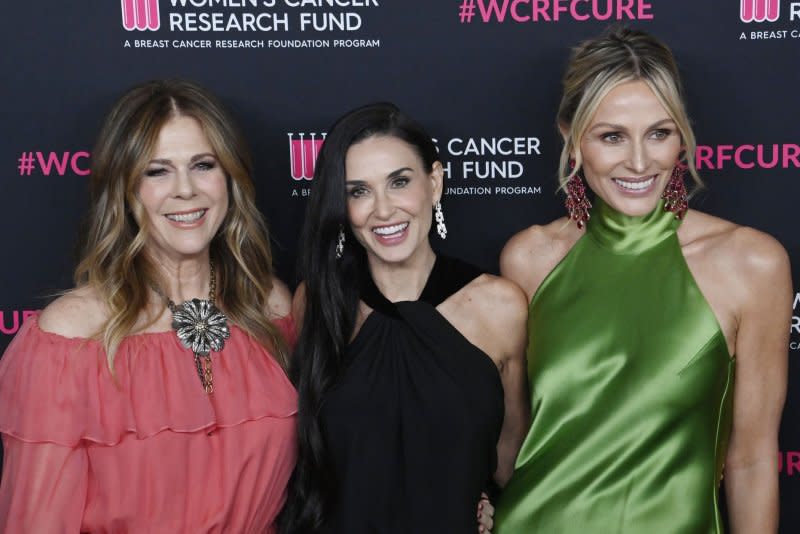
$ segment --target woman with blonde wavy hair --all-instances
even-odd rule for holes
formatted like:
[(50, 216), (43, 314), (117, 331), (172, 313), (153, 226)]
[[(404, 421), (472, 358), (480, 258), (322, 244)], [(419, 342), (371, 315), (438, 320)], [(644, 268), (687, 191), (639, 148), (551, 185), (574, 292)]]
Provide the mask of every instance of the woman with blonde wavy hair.
[(0, 494), (0, 532), (268, 532), (285, 498), (285, 487), (294, 465), (296, 394), (284, 372), (288, 338), (293, 337), (288, 290), (273, 276), (267, 228), (254, 202), (251, 161), (245, 141), (220, 103), (203, 88), (185, 81), (153, 81), (132, 88), (118, 100), (107, 117), (93, 153), (90, 211), (85, 245), (75, 275), (76, 287), (54, 301), (20, 330), (0, 362), (0, 424), (6, 457)]
[(731, 528), (734, 533), (775, 533), (778, 519), (778, 430), (786, 389), (787, 354), (791, 301), (789, 258), (780, 244), (769, 235), (688, 208), (684, 172), (699, 182), (693, 160), (695, 141), (683, 101), (677, 65), (668, 47), (645, 32), (617, 28), (576, 48), (565, 74), (557, 122), (564, 139), (560, 170), (568, 217), (522, 231), (509, 241), (501, 255), (501, 273), (521, 285), (529, 300), (528, 353), (532, 422), (516, 461), (514, 474), (497, 503), (495, 533), (721, 533), (724, 527), (717, 499), (723, 473)]

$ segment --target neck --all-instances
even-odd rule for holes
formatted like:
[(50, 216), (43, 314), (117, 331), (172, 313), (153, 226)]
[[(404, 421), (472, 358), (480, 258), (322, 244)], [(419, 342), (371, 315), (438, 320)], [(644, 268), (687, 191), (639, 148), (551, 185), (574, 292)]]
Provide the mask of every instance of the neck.
[(159, 257), (152, 257), (153, 262), (160, 272), (163, 287), (159, 288), (167, 298), (177, 304), (194, 298), (209, 299), (210, 281), (210, 260), (207, 252), (199, 257), (178, 259)]
[(403, 263), (384, 263), (369, 256), (369, 266), (371, 275), (376, 287), (390, 302), (405, 301), (414, 301), (418, 299), (423, 290), (435, 261), (436, 257), (427, 239), (422, 247)]

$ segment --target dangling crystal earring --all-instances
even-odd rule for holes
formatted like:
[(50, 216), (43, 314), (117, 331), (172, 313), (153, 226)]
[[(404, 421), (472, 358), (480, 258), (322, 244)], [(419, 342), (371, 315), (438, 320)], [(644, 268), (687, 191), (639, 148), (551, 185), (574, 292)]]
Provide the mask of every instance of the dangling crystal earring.
[(688, 195), (684, 181), (684, 175), (689, 166), (679, 160), (674, 167), (670, 178), (662, 194), (661, 198), (665, 200), (664, 210), (674, 213), (676, 219), (682, 219), (688, 209)]
[(342, 227), (340, 226), (336, 245), (335, 254), (337, 260), (343, 256), (345, 240), (345, 234)]
[(437, 232), (441, 239), (446, 239), (447, 235), (447, 230), (446, 226), (444, 222), (444, 217), (442, 209), (441, 202), (437, 201), (434, 206), (435, 214), (435, 219), (437, 224), (436, 228)]
[[(568, 181), (566, 185), (567, 198), (565, 204), (570, 219), (575, 221), (579, 229), (583, 229), (590, 217), (589, 210), (592, 206), (586, 196), (584, 184), (580, 174), (576, 172)], [(575, 166), (575, 160), (570, 159), (569, 164), (572, 171)]]

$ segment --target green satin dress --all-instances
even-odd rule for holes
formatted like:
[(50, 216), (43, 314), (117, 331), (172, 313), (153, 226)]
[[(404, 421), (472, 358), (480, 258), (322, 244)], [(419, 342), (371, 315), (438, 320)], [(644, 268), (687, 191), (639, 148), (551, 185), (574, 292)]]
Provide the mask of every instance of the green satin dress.
[(530, 303), (528, 359), (532, 423), (515, 465), (515, 472), (497, 502), (495, 534), (702, 534), (723, 532), (717, 497), (732, 419), (733, 361), (718, 323), (689, 270), (675, 234), (680, 222), (660, 204), (649, 216), (629, 217), (617, 212), (597, 198), (585, 233), (543, 282)]

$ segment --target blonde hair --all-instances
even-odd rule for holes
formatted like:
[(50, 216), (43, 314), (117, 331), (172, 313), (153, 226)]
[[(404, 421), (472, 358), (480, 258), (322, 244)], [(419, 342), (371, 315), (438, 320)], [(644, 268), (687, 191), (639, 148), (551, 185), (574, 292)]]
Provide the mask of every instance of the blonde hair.
[[(681, 136), (684, 151), (682, 157), (697, 187), (702, 187), (702, 181), (697, 172), (694, 159), (696, 141), (685, 106), (678, 68), (672, 53), (666, 45), (654, 37), (644, 32), (622, 28), (616, 28), (609, 31), (601, 37), (583, 42), (573, 52), (563, 79), (563, 93), (557, 116), (559, 128), (566, 133), (559, 166), (559, 180), (561, 189), (579, 171), (582, 161), (580, 142), (602, 99), (616, 86), (631, 81), (642, 81), (648, 85), (674, 122)], [(575, 157), (574, 169), (570, 169), (570, 156), (574, 151)]]
[(141, 314), (150, 302), (152, 287), (163, 287), (160, 273), (143, 249), (150, 236), (147, 221), (136, 195), (140, 180), (153, 153), (160, 132), (165, 123), (175, 116), (189, 116), (199, 123), (227, 176), (230, 205), (219, 230), (210, 245), (210, 255), (217, 272), (217, 304), (231, 320), (269, 350), (283, 367), (287, 365), (286, 346), (278, 328), (265, 317), (273, 279), (272, 258), (265, 221), (255, 204), (251, 157), (244, 138), (220, 102), (206, 90), (190, 82), (178, 80), (148, 81), (131, 89), (114, 104), (105, 120), (93, 151), (90, 184), (90, 209), (86, 223), (87, 229), (80, 260), (74, 274), (75, 284), (92, 287), (109, 309), (108, 319), (96, 335), (104, 345), (112, 374), (115, 354), (122, 340), (134, 331)]

